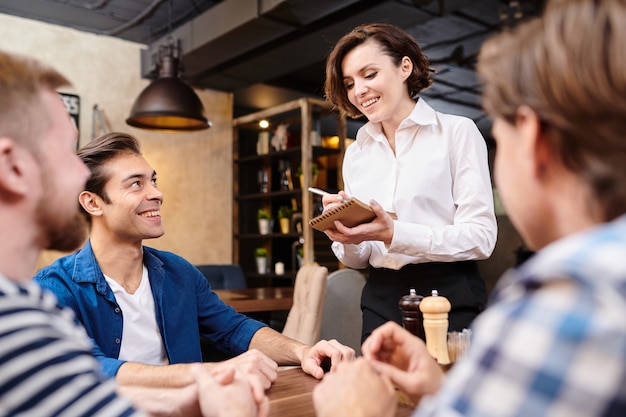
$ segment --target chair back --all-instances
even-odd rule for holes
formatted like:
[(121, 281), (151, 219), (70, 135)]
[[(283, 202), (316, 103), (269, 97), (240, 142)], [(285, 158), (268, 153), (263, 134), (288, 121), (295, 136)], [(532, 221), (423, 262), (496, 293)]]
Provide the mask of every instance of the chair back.
[(362, 326), (362, 312), (360, 307), (362, 290), (365, 284), (366, 280), (363, 274), (356, 270), (347, 268), (334, 271), (328, 275), (320, 334), (320, 338), (326, 340), (335, 339), (343, 344), (353, 348), (358, 356), (360, 353)]
[(233, 264), (213, 264), (209, 265), (195, 265), (205, 277), (211, 286), (211, 289), (240, 289), (248, 287), (243, 270), (239, 265)]
[(307, 345), (312, 345), (320, 340), (320, 332), (323, 306), (326, 289), (328, 273), (327, 268), (314, 263), (305, 265), (299, 269), (296, 275), (294, 287), (293, 304), (288, 314), (282, 334)]

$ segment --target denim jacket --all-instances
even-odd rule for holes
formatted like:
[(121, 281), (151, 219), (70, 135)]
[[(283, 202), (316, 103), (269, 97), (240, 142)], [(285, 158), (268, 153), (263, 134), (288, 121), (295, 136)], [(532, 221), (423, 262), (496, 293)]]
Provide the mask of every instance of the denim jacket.
[[(220, 349), (233, 355), (239, 354), (247, 350), (252, 337), (264, 324), (238, 313), (219, 299), (201, 273), (190, 263), (178, 255), (144, 246), (144, 263), (147, 267), (154, 300), (156, 317), (167, 356), (170, 364), (198, 362), (202, 361), (200, 337), (204, 337)], [(88, 241), (82, 249), (71, 255), (59, 259), (51, 265), (40, 270), (34, 278), (41, 286), (52, 291), (57, 297), (61, 306), (71, 308), (94, 342), (93, 354), (101, 363), (105, 373), (113, 377), (124, 361), (118, 359), (121, 345), (123, 322), (123, 314), (95, 258), (91, 245)]]

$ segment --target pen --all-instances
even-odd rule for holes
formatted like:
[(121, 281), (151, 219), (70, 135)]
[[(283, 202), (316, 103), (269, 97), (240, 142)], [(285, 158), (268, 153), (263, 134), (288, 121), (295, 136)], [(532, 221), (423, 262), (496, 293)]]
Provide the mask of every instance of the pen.
[(330, 195), (330, 193), (318, 188), (313, 187), (309, 187), (308, 190), (308, 191), (321, 196), (328, 195)]
[[(309, 187), (308, 190), (310, 192), (321, 196), (330, 195), (332, 194), (330, 193), (321, 189), (313, 187)], [(341, 195), (337, 196), (337, 202), (338, 200), (341, 204), (342, 203), (349, 200), (345, 200)]]

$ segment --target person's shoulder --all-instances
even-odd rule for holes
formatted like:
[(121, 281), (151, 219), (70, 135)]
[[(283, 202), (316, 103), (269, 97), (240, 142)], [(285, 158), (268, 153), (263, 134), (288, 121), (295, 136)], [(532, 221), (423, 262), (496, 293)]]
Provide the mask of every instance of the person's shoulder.
[(566, 277), (574, 281), (589, 291), (593, 291), (597, 288), (613, 288), (615, 293), (620, 294), (626, 302), (626, 264), (618, 261), (626, 249), (626, 214), (620, 218), (570, 235), (549, 244), (521, 266), (520, 271), (527, 276), (538, 277), (543, 281), (557, 280)]
[[(4, 330), (0, 338), (7, 357), (11, 357), (12, 371), (11, 384), (7, 384), (7, 375), (0, 375), (0, 384), (6, 387), (3, 394), (18, 399), (10, 404), (16, 410), (26, 410), (25, 415), (37, 414), (31, 411), (45, 403), (55, 402), (59, 409), (67, 410), (80, 399), (104, 402), (112, 413), (106, 415), (130, 415), (132, 411), (128, 402), (115, 394), (115, 386), (112, 379), (106, 383), (101, 375), (99, 365), (91, 353), (91, 344), (82, 327), (75, 323), (73, 314), (70, 310), (57, 308), (55, 296), (43, 290), (35, 283), (18, 284), (0, 276), (0, 317)], [(91, 415), (90, 411), (73, 415)], [(34, 395), (24, 396), (24, 392), (30, 392)], [(20, 397), (24, 397), (24, 402), (20, 403)], [(80, 390), (76, 390), (76, 386), (81, 386)], [(118, 410), (125, 410), (123, 414)]]
[(57, 319), (66, 320), (72, 323), (72, 315), (59, 307), (57, 299), (52, 293), (45, 290), (35, 282), (30, 282), (23, 284), (15, 283), (5, 278), (0, 277), (0, 317), (6, 317), (7, 315), (20, 316), (28, 316), (28, 320), (23, 322), (21, 327), (25, 327), (40, 326), (46, 324), (52, 325), (58, 323)]
[[(26, 299), (30, 298), (30, 291), (29, 287), (33, 286), (29, 282), (25, 285), (14, 281), (6, 277), (0, 273), (0, 296), (4, 300), (13, 297), (17, 299), (21, 298)], [(37, 293), (35, 298), (40, 297)], [(37, 291), (37, 286), (33, 288)]]
[(78, 255), (79, 251), (73, 253), (59, 258), (52, 262), (51, 264), (44, 266), (37, 271), (33, 278), (34, 282), (39, 282), (44, 279), (54, 277), (66, 277), (74, 268), (76, 257)]
[(473, 146), (477, 144), (483, 144), (484, 140), (483, 136), (475, 122), (470, 118), (465, 116), (446, 113), (437, 112), (437, 117), (441, 131), (446, 138), (452, 143), (457, 145), (461, 144), (469, 146)]
[(441, 112), (437, 111), (437, 116), (441, 123), (445, 126), (460, 128), (477, 128), (475, 123), (472, 119), (467, 116)]
[(475, 125), (474, 121), (470, 118), (466, 116), (452, 113), (432, 107), (427, 101), (421, 98), (416, 103), (416, 104), (412, 114), (417, 115), (422, 115), (423, 118), (429, 118), (441, 125), (445, 127), (447, 126), (466, 125)]
[(600, 225), (590, 230), (574, 236), (570, 243), (571, 262), (567, 263), (593, 283), (608, 283), (619, 288), (626, 301), (626, 263), (618, 261), (626, 251), (626, 215), (622, 215), (620, 218)]

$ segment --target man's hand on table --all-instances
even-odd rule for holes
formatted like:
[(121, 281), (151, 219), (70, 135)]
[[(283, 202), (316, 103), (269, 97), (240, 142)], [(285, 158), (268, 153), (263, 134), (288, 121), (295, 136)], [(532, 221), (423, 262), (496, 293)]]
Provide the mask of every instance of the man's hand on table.
[(362, 417), (391, 417), (395, 415), (397, 406), (397, 398), (394, 386), (386, 376), (378, 374), (370, 362), (361, 357), (353, 361), (340, 363), (334, 366), (333, 371), (325, 375), (322, 381), (313, 390), (313, 401), (317, 417), (357, 416)]
[(259, 375), (241, 371), (234, 367), (226, 367), (210, 370), (200, 364), (192, 366), (191, 371), (197, 384), (199, 404), (203, 417), (267, 417), (269, 413), (269, 401), (265, 393), (265, 388)]
[(220, 363), (213, 364), (212, 370), (218, 371), (224, 368), (229, 369), (235, 366), (241, 373), (258, 377), (264, 389), (268, 389), (277, 378), (277, 372), (278, 366), (276, 362), (258, 350), (251, 349), (235, 357)]
[(406, 330), (396, 323), (389, 322), (375, 329), (362, 345), (362, 354), (365, 359), (372, 363), (376, 371), (388, 378), (416, 404), (425, 395), (436, 393), (443, 381), (444, 374), (434, 358), (429, 354), (423, 341)]
[[(335, 340), (321, 340), (313, 346), (305, 348), (301, 357), (301, 366), (303, 371), (318, 379), (322, 379), (326, 371), (335, 369), (340, 362), (355, 359), (355, 351), (351, 348), (342, 344)], [(330, 369), (324, 369), (328, 367)]]

